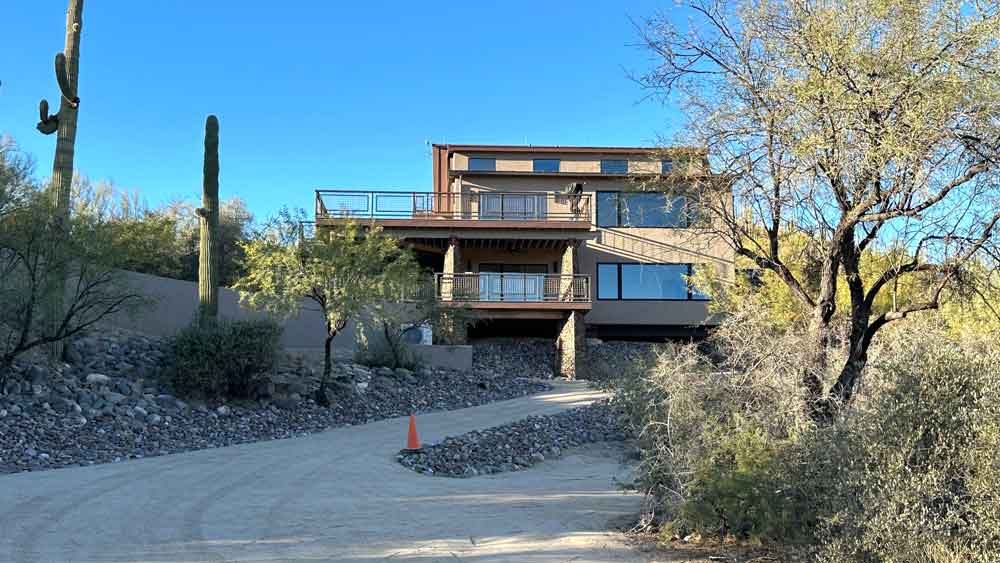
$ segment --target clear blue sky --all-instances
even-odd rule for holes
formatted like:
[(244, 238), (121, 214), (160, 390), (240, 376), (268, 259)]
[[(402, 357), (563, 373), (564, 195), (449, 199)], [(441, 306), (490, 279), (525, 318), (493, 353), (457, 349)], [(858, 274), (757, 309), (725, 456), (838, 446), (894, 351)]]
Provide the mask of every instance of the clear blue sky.
[[(306, 1), (252, 2), (229, 0), (88, 0), (84, 15), (76, 169), (93, 179), (112, 179), (119, 186), (138, 189), (154, 205), (173, 198), (200, 198), (203, 121), (209, 112), (220, 116), (221, 196), (241, 196), (260, 217), (285, 204), (310, 209), (314, 187), (430, 189), (431, 171), (428, 142), (587, 145), (644, 145), (672, 132), (681, 121), (677, 113), (655, 101), (641, 101), (645, 93), (625, 75), (627, 70), (643, 71), (650, 63), (650, 54), (634, 46), (638, 37), (629, 18), (641, 19), (660, 10), (676, 10), (671, 1), (459, 2)], [(0, 24), (4, 47), (0, 60), (0, 133), (8, 133), (37, 158), (39, 176), (49, 176), (55, 138), (36, 132), (38, 99), (44, 96), (57, 109), (58, 93), (51, 60), (63, 46), (66, 0), (12, 0), (5, 3)]]

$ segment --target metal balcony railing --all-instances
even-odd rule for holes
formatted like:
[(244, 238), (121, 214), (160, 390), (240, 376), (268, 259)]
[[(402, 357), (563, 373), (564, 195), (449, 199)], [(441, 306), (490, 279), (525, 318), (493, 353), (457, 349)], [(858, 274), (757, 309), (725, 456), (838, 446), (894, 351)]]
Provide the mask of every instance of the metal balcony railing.
[(361, 219), (433, 219), (511, 221), (576, 221), (589, 223), (591, 219), (591, 194), (580, 193), (568, 194), (549, 192), (490, 192), (482, 191), (458, 193), (446, 192), (410, 192), (331, 190), (316, 190), (316, 219), (356, 218)]
[(590, 282), (590, 275), (578, 275), (513, 273), (467, 273), (453, 274), (437, 273), (435, 287), (437, 299), (444, 301), (479, 302), (544, 303), (591, 303)]

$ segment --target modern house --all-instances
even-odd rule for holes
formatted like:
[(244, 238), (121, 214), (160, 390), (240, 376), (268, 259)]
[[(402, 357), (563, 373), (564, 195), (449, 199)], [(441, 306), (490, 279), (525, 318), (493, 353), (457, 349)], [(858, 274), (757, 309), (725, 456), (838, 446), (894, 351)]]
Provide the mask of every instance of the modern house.
[[(712, 323), (707, 300), (688, 284), (688, 277), (696, 265), (709, 265), (728, 278), (733, 277), (733, 252), (721, 240), (692, 220), (698, 205), (682, 192), (686, 180), (709, 175), (705, 151), (688, 148), (662, 149), (650, 148), (463, 145), (433, 145), (433, 190), (428, 192), (316, 190), (316, 228), (349, 218), (373, 220), (416, 252), (422, 263), (436, 272), (436, 299), (476, 309), (485, 320), (485, 330), (504, 328), (529, 335), (548, 330), (556, 339), (563, 374), (573, 376), (585, 335), (607, 339), (658, 339), (696, 335)], [(637, 189), (642, 182), (671, 180), (682, 188), (666, 192)]]

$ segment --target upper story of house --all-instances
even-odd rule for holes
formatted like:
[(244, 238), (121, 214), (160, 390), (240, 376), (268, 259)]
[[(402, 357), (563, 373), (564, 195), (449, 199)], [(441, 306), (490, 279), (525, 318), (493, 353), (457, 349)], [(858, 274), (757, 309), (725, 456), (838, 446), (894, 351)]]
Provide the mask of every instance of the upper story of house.
[(433, 189), (429, 192), (346, 190), (317, 190), (316, 215), (318, 222), (333, 221), (348, 217), (376, 220), (386, 228), (461, 229), (478, 228), (528, 230), (593, 231), (598, 228), (631, 227), (686, 228), (692, 215), (687, 196), (675, 193), (671, 196), (654, 191), (637, 191), (637, 185), (648, 180), (675, 178), (682, 181), (707, 176), (708, 165), (705, 150), (690, 148), (517, 146), (503, 145), (458, 145), (436, 144), (433, 148)]

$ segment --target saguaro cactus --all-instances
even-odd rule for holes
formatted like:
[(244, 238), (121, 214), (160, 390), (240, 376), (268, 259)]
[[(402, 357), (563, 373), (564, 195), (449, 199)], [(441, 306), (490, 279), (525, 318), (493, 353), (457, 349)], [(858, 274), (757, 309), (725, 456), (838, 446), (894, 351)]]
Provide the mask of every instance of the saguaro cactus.
[(195, 211), (200, 218), (199, 273), (199, 323), (203, 326), (214, 322), (218, 314), (218, 289), (220, 277), (219, 234), (219, 183), (218, 138), (219, 128), (218, 119), (213, 115), (209, 115), (206, 120), (205, 131), (203, 175), (203, 206)]
[[(58, 132), (50, 189), (55, 210), (52, 217), (52, 229), (57, 233), (65, 231), (68, 225), (74, 161), (75, 142), (77, 126), (77, 114), (79, 105), (78, 88), (80, 45), (84, 0), (69, 0), (64, 51), (55, 56), (55, 74), (61, 93), (59, 113), (49, 116), (49, 104), (44, 98), (39, 103), (40, 122), (36, 125), (39, 131), (47, 135)], [(47, 302), (46, 318), (50, 329), (54, 331), (62, 321), (64, 315), (63, 294), (67, 273), (63, 268), (59, 267), (52, 272), (53, 280), (51, 294), (46, 296)], [(61, 341), (49, 345), (49, 354), (54, 358), (61, 358), (63, 350)], [(58, 256), (53, 258), (56, 264), (64, 263)]]

